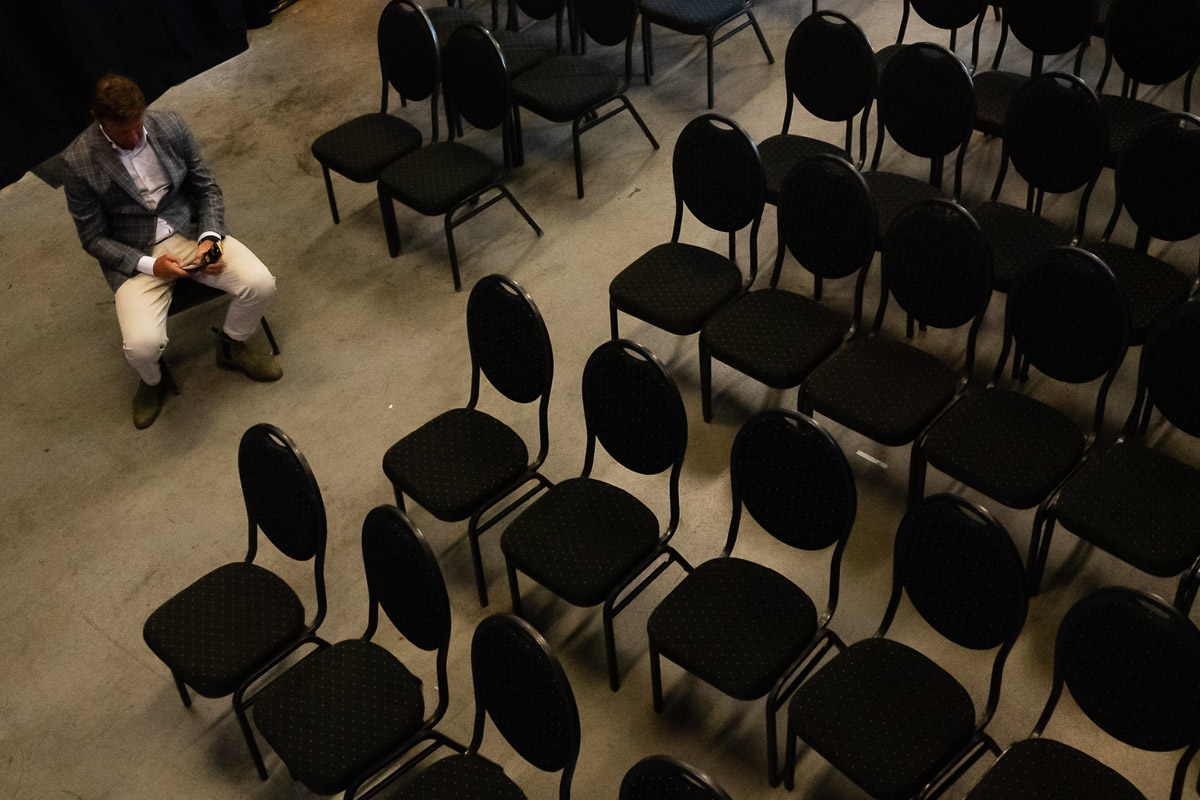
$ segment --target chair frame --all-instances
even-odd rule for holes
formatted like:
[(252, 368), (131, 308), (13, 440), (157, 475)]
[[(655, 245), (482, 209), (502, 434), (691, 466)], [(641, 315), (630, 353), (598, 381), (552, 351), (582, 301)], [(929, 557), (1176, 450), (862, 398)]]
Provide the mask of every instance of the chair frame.
[(663, 755), (655, 755), (641, 759), (626, 772), (620, 787), (618, 800), (647, 800), (649, 798), (632, 796), (631, 782), (642, 774), (652, 774), (669, 771), (678, 778), (706, 794), (709, 800), (732, 800), (727, 792), (706, 773), (675, 757)]
[[(971, 62), (967, 66), (969, 74), (973, 75), (977, 70), (982, 25), (986, 17), (989, 4), (989, 0), (976, 0), (980, 6), (980, 10), (974, 21)], [(913, 5), (914, 0), (903, 0), (903, 10), (900, 24), (894, 45), (903, 45), (911, 13), (914, 9)], [(948, 29), (950, 34), (949, 51), (954, 53), (957, 45), (957, 35), (959, 27)], [(918, 7), (916, 11), (918, 18), (936, 28), (947, 30), (931, 23), (922, 16)], [(915, 0), (918, 6), (922, 0)]]

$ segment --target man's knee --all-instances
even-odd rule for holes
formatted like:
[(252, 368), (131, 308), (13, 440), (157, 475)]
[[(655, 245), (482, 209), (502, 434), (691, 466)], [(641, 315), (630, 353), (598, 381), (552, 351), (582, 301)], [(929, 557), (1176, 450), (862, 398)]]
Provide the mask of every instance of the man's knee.
[(151, 335), (128, 337), (124, 342), (124, 349), (127, 359), (134, 363), (155, 363), (161, 356), (167, 345), (168, 341), (166, 336), (158, 337)]
[(259, 270), (255, 270), (245, 277), (236, 294), (239, 299), (266, 304), (274, 297), (276, 290), (276, 279), (266, 268)]

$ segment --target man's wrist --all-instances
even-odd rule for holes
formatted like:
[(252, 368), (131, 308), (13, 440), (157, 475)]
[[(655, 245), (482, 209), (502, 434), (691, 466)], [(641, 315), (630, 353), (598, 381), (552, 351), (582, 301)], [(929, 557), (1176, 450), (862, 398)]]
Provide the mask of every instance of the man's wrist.
[(154, 267), (156, 259), (152, 256), (148, 256), (144, 255), (139, 258), (137, 268), (139, 272), (150, 275), (154, 275)]
[(214, 231), (205, 231), (199, 236), (198, 242), (202, 242), (209, 240), (218, 242), (223, 241), (224, 237), (220, 234)]

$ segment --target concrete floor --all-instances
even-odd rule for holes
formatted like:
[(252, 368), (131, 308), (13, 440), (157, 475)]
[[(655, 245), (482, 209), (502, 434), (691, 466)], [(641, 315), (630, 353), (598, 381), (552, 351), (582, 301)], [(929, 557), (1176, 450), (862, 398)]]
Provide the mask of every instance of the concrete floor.
[[(307, 797), (268, 750), (269, 782), (256, 779), (226, 699), (181, 708), (167, 671), (142, 643), (141, 625), (155, 607), (205, 571), (243, 555), (245, 522), (234, 461), (239, 436), (251, 423), (273, 421), (300, 443), (320, 483), (329, 519), (328, 570), (330, 613), (321, 633), (330, 640), (357, 636), (365, 623), (366, 597), (358, 541), (365, 512), (393, 498), (379, 462), (389, 444), (469, 394), (469, 364), (463, 317), (468, 292), (453, 293), (441, 224), (399, 209), (404, 255), (389, 260), (373, 189), (335, 178), (343, 223), (332, 225), (310, 144), (316, 135), (378, 102), (375, 22), (382, 4), (304, 0), (251, 34), (251, 50), (167, 93), (154, 107), (176, 109), (188, 119), (226, 195), (229, 226), (279, 277), (279, 295), (269, 314), (283, 349), (284, 380), (261, 386), (215, 368), (209, 328), (222, 320), (220, 303), (172, 319), (169, 352), (183, 390), (148, 431), (133, 430), (128, 407), (137, 380), (122, 358), (111, 296), (94, 262), (80, 249), (61, 194), (30, 175), (0, 193), (5, 393), (0, 578), (5, 596), (0, 632), (0, 795), (13, 798)], [(556, 367), (546, 474), (555, 481), (578, 473), (585, 442), (578, 384), (587, 354), (608, 336), (606, 285), (634, 257), (669, 237), (673, 210), (669, 154), (682, 125), (704, 110), (704, 64), (701, 40), (661, 32), (655, 37), (658, 72), (653, 88), (636, 79), (629, 94), (664, 147), (654, 153), (627, 117), (584, 136), (587, 198), (574, 198), (569, 130), (526, 115), (527, 163), (508, 184), (546, 232), (539, 240), (507, 206), (497, 206), (457, 231), (464, 283), (501, 271), (522, 282), (541, 306), (554, 344)], [(669, 665), (663, 670), (668, 702), (661, 717), (651, 710), (644, 625), (653, 604), (681, 575), (674, 569), (618, 619), (617, 638), (624, 684), (616, 695), (607, 690), (598, 612), (575, 609), (526, 584), (526, 612), (561, 657), (579, 702), (584, 738), (573, 796), (589, 800), (614, 797), (625, 769), (649, 753), (671, 753), (707, 769), (737, 798), (786, 796), (765, 786), (761, 704), (735, 703)], [(700, 418), (696, 345), (623, 317), (623, 332), (658, 352), (681, 387), (691, 425), (677, 548), (695, 563), (718, 554), (728, 521), (727, 452), (739, 424), (760, 408), (795, 405), (795, 393), (770, 391), (719, 365), (714, 370), (716, 417), (711, 425)], [(908, 449), (887, 449), (830, 423), (855, 470), (860, 512), (842, 568), (842, 601), (832, 625), (847, 641), (870, 635), (884, 610), (890, 580), (892, 535), (902, 512)], [(1028, 733), (1049, 691), (1054, 631), (1073, 601), (1101, 585), (1130, 584), (1169, 594), (1174, 589), (1094, 552), (1074, 577), (1032, 600), (1029, 622), (1010, 660), (999, 711), (990, 730), (1003, 746)], [(758, 140), (778, 132), (784, 106), (782, 59), (788, 36), (809, 4), (763, 0), (758, 16), (779, 62), (768, 66), (749, 31), (717, 49), (717, 112), (734, 117)], [(447, 733), (466, 738), (473, 713), (467, 656), (471, 631), (484, 614), (509, 610), (497, 534), (487, 537), (483, 554), (494, 600), (486, 611), (477, 606), (462, 525), (441, 524), (417, 509), (413, 517), (435, 547), (450, 589), (454, 615)], [(1101, 734), (1067, 703), (1049, 733), (1102, 757), (1152, 798), (1166, 798), (1174, 758), (1130, 750)], [(824, 601), (829, 556), (792, 553), (749, 524), (737, 552), (777, 568)], [(983, 703), (989, 660), (942, 643), (906, 604), (894, 634), (946, 664)], [(492, 729), (483, 749), (534, 797), (553, 797), (557, 780), (522, 762)], [(815, 755), (801, 759), (797, 796), (826, 800), (862, 795)], [(900, 3), (848, 0), (836, 7), (859, 21), (877, 48), (895, 39)], [(976, 136), (967, 159), (965, 201), (975, 204), (991, 189), (1001, 145)], [(1056, 388), (1035, 375), (1033, 390), (1086, 419), (1092, 387)], [(1118, 425), (1130, 407), (1137, 351), (1132, 351), (1110, 400), (1108, 421)], [(662, 483), (635, 480), (602, 459), (598, 473), (640, 493), (665, 514)], [(1003, 300), (996, 298), (981, 338), (981, 377), (998, 353)], [(492, 391), (482, 404), (534, 439), (533, 409), (508, 407)], [(292, 580), (312, 607), (309, 573), (268, 550), (261, 561)], [(982, 501), (1001, 517), (1023, 553), (1033, 515)], [(1112, 177), (1106, 173), (1093, 200), (1089, 231), (1097, 235), (1112, 205)], [(961, 357), (963, 333), (931, 332), (923, 340), (951, 358)], [(889, 144), (883, 166), (919, 175), (924, 168)], [(1047, 215), (1070, 226), (1077, 197), (1049, 199)], [(684, 240), (722, 249), (722, 237), (688, 221)], [(800, 114), (798, 131), (839, 141), (840, 126), (819, 124)], [(385, 635), (418, 674), (432, 677), (432, 663)], [(761, 238), (763, 262), (774, 259), (774, 211), (768, 209)], [(1165, 445), (1198, 464), (1200, 449), (1177, 433)], [(1163, 250), (1176, 265), (1195, 264), (1193, 242)], [(498, 156), (498, 138), (470, 130), (466, 140)], [(1058, 536), (1051, 571), (1070, 555), (1073, 537)], [(826, 302), (848, 310), (850, 286), (833, 286)], [(947, 40), (915, 20), (907, 40)], [(428, 131), (427, 106), (416, 103), (402, 114)], [(984, 23), (984, 59), (992, 53), (1000, 25)], [(1011, 44), (1006, 67), (1026, 68), (1028, 55)], [(1103, 53), (1092, 48), (1085, 74), (1094, 83)], [(1021, 182), (1010, 175), (1006, 198), (1021, 202)], [(934, 473), (927, 490), (960, 489)], [(791, 261), (788, 286), (809, 289)], [(1178, 108), (1176, 85), (1157, 99)], [(962, 797), (978, 769), (950, 795)]]

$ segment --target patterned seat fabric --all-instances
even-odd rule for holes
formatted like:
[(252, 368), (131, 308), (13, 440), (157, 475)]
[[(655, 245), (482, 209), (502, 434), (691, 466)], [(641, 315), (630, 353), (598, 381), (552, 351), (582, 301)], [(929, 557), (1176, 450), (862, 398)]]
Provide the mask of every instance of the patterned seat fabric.
[(230, 694), (256, 669), (301, 635), (305, 627), (304, 608), (293, 590), (280, 578), (264, 568), (246, 562), (236, 562), (219, 567), (201, 578), (160, 606), (145, 623), (143, 634), (149, 648), (190, 687), (204, 697), (222, 697)]
[(374, 113), (357, 117), (321, 135), (312, 143), (312, 153), (321, 164), (353, 181), (361, 183), (375, 180), (387, 165), (422, 146), (421, 132), (406, 121), (385, 113)]
[(1002, 136), (1004, 122), (1011, 102), (1023, 85), (1029, 80), (1029, 76), (1007, 71), (993, 70), (976, 74), (973, 79), (977, 106), (975, 128), (988, 136)]
[(429, 4), (425, 9), (426, 14), (433, 25), (440, 47), (444, 48), (455, 30), (461, 27), (478, 24), (477, 18), (471, 13), (450, 5)]
[(467, 518), (488, 498), (518, 478), (528, 466), (528, 450), (523, 440), (505, 424), (483, 412), (465, 408), (444, 412), (393, 445), (384, 456), (383, 469), (389, 480), (418, 504), (442, 521), (457, 521)]
[(586, 608), (603, 602), (614, 587), (655, 548), (659, 535), (658, 522), (653, 512), (634, 496), (615, 486), (589, 478), (573, 478), (553, 486), (520, 514), (502, 534), (501, 546), (511, 565), (572, 604)]
[(525, 800), (526, 796), (517, 785), (508, 778), (500, 767), (482, 757), (474, 755), (455, 755), (437, 761), (400, 787), (398, 791), (389, 795), (392, 800)]
[(868, 171), (863, 173), (863, 177), (866, 182), (876, 209), (879, 235), (881, 240), (901, 211), (920, 200), (941, 197), (941, 191), (925, 181), (897, 173), (878, 171)]
[(1059, 411), (1025, 395), (1001, 389), (986, 389), (966, 396), (931, 428), (924, 449), (930, 465), (1012, 508), (1030, 508), (1040, 503), (1082, 457), (1085, 443), (1084, 435), (1074, 423)]
[(726, 257), (705, 248), (681, 243), (656, 245), (619, 273), (610, 284), (610, 296), (618, 309), (672, 333), (685, 336), (699, 331), (707, 319), (738, 292), (742, 282), (742, 275), (736, 264)]
[(1057, 520), (1068, 530), (1146, 572), (1161, 577), (1175, 576), (1187, 569), (1200, 553), (1200, 472), (1163, 454), (1134, 443), (1123, 443), (1105, 449), (1088, 460), (1063, 488), (1056, 505)]
[(600, 102), (615, 95), (619, 87), (617, 78), (605, 64), (577, 56), (556, 56), (515, 78), (512, 84), (513, 98), (522, 106), (553, 122), (571, 122), (583, 111)]
[(765, 695), (782, 672), (812, 640), (817, 628), (817, 610), (808, 595), (785, 577), (762, 565), (728, 556), (701, 564), (670, 592), (651, 614), (648, 623), (649, 636), (661, 654), (730, 696), (742, 700), (753, 700)]
[(366, 640), (352, 639), (315, 651), (266, 687), (253, 708), (255, 724), (289, 768), (294, 778), (318, 794), (335, 794), (347, 788), (351, 781), (418, 731), (423, 723), (424, 707), (421, 681), (387, 650)]
[(1187, 300), (1191, 287), (1191, 282), (1188, 277), (1169, 264), (1154, 257), (1114, 243), (1096, 243), (1087, 247), (1107, 264), (1118, 280), (1129, 303), (1130, 325), (1130, 345), (1142, 344), (1153, 326), (1171, 309)]
[(792, 134), (778, 134), (770, 137), (758, 144), (759, 153), (766, 176), (766, 201), (775, 205), (778, 201), (778, 194), (788, 173), (802, 160), (808, 156), (824, 153), (845, 157), (846, 153), (841, 147), (818, 139)]
[(479, 192), (500, 179), (503, 169), (494, 164), (488, 156), (472, 147), (458, 142), (434, 142), (409, 154), (384, 169), (379, 179), (381, 188), (401, 203), (426, 216), (441, 216), (453, 206)]
[(645, 0), (640, 4), (643, 18), (652, 23), (662, 25), (685, 34), (702, 35), (719, 23), (735, 15), (745, 7), (745, 0)]
[(797, 691), (789, 706), (789, 726), (793, 726), (802, 740), (874, 798), (888, 800), (911, 797), (966, 744), (975, 729), (974, 709), (969, 695), (946, 671), (917, 651), (887, 639), (873, 638), (855, 643), (821, 669)]
[(1114, 167), (1140, 127), (1149, 119), (1165, 111), (1162, 107), (1145, 101), (1113, 95), (1103, 94), (1099, 98), (1108, 126), (1108, 158), (1106, 164)]
[(1143, 794), (1118, 773), (1086, 754), (1053, 740), (1040, 738), (1018, 741), (1009, 748), (967, 796), (967, 800), (1067, 800), (1075, 798), (1091, 800), (1146, 800)]
[(502, 30), (491, 33), (500, 46), (510, 76), (515, 77), (524, 73), (554, 56), (553, 46), (531, 36), (529, 32), (517, 32)]
[(819, 303), (790, 292), (774, 289), (764, 289), (745, 294), (721, 310), (705, 324), (702, 334), (706, 347), (714, 358), (772, 387), (782, 389), (797, 386), (814, 366), (837, 348), (849, 326), (848, 321)]
[(1047, 219), (1021, 208), (1003, 203), (987, 202), (976, 208), (973, 214), (992, 250), (994, 262), (993, 287), (1006, 293), (1020, 270), (1033, 258), (1048, 249), (1071, 244), (1072, 235)]
[(957, 385), (957, 377), (951, 367), (932, 355), (904, 343), (873, 336), (853, 341), (818, 368), (807, 385), (806, 401), (814, 410), (885, 445), (897, 446), (909, 443), (953, 396)]

